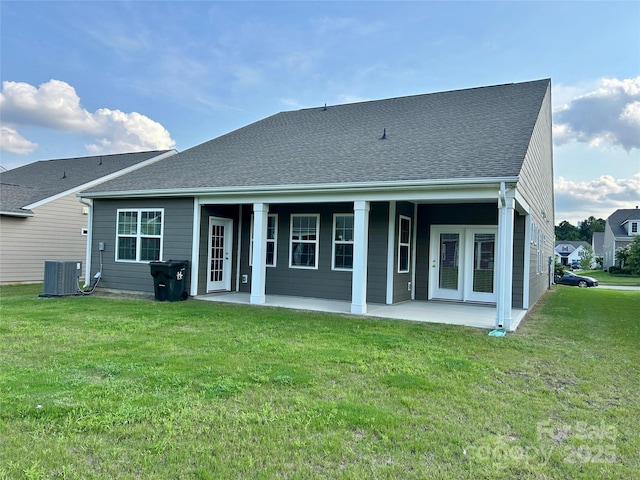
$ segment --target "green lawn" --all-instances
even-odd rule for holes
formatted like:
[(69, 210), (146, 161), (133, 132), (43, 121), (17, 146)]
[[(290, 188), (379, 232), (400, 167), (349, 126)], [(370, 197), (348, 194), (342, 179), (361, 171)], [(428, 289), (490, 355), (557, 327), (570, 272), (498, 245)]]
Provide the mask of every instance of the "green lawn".
[(574, 273), (580, 275), (584, 275), (596, 278), (601, 285), (610, 285), (633, 286), (640, 286), (640, 276), (636, 276), (623, 274), (612, 274), (599, 270), (579, 270)]
[(194, 301), (165, 303), (133, 298), (80, 297), (40, 299), (41, 286), (0, 287), (0, 478), (68, 479), (313, 478), (444, 478), (473, 479), (637, 478), (640, 471), (640, 292), (554, 287), (532, 311), (515, 334), (495, 338), (478, 329)]

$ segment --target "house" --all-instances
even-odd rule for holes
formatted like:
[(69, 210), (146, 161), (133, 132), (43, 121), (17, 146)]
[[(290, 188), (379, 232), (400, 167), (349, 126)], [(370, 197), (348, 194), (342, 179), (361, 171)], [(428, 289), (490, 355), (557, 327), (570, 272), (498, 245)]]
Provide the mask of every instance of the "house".
[(80, 197), (93, 204), (87, 275), (99, 269), (102, 273), (101, 287), (127, 291), (154, 292), (148, 261), (178, 259), (190, 261), (189, 293), (198, 297), (214, 292), (243, 292), (251, 304), (265, 304), (267, 296), (279, 295), (349, 302), (351, 314), (366, 314), (370, 305), (391, 305), (415, 301), (440, 301), (490, 305), (495, 312), (495, 325), (510, 329), (513, 309), (529, 309), (552, 283), (554, 220), (550, 79), (315, 108), (279, 113), (189, 149), (144, 168), (81, 192)]
[[(580, 262), (586, 250), (592, 248), (587, 241), (573, 241), (561, 240), (555, 242), (555, 255), (557, 263), (566, 266), (571, 266), (573, 262)], [(592, 262), (592, 268), (595, 264), (595, 256)]]
[(594, 232), (592, 236), (592, 241), (591, 246), (594, 255), (594, 259), (599, 257), (603, 259), (604, 257), (604, 232)]
[(610, 266), (617, 265), (615, 254), (617, 249), (626, 246), (632, 241), (634, 237), (640, 233), (640, 211), (636, 205), (636, 209), (618, 209), (607, 218), (605, 228), (603, 246), (603, 267), (606, 272)]
[(176, 150), (168, 150), (39, 161), (9, 170), (0, 172), (1, 193), (0, 218), (0, 283), (26, 283), (43, 281), (45, 260), (61, 260), (68, 259), (85, 261), (89, 207), (80, 203), (75, 193), (175, 154)]

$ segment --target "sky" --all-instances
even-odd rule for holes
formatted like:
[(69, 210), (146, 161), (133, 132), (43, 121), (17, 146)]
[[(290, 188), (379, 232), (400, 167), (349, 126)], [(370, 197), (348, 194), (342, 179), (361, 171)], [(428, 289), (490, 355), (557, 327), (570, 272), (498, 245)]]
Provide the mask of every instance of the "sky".
[(640, 2), (447, 1), (206, 2), (202, 1), (42, 2), (0, 0), (0, 156), (0, 166), (9, 169), (40, 160), (159, 149), (186, 149), (282, 111), (549, 78), (552, 85), (556, 225), (565, 220), (575, 225), (588, 217), (607, 218), (615, 209), (640, 206)]

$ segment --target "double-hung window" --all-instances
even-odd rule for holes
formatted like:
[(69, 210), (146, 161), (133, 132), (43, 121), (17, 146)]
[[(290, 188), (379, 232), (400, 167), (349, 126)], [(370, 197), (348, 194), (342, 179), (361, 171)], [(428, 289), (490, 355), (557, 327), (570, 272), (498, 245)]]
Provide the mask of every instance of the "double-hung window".
[[(277, 214), (268, 214), (266, 249), (266, 266), (276, 267), (277, 251), (276, 247), (277, 245)], [(251, 220), (250, 235), (251, 241), (250, 241), (249, 264), (251, 267), (253, 264), (253, 247), (254, 241), (253, 218), (252, 214)]]
[(291, 214), (290, 237), (290, 259), (289, 266), (293, 268), (304, 268), (317, 269), (318, 263), (318, 244), (319, 214)]
[(399, 218), (398, 247), (398, 273), (408, 273), (410, 270), (411, 237), (411, 220), (409, 217), (401, 216)]
[(333, 263), (332, 268), (335, 270), (353, 270), (354, 226), (354, 214), (334, 214), (333, 231)]
[(118, 209), (117, 215), (116, 261), (147, 262), (161, 259), (162, 255), (163, 221), (164, 209)]

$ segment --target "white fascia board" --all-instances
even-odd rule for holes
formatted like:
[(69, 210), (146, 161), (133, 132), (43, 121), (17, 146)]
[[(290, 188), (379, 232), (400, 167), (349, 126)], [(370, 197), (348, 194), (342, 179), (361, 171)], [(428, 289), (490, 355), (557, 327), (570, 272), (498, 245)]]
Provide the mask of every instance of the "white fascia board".
[(298, 201), (312, 202), (317, 201), (350, 201), (419, 200), (461, 201), (466, 199), (473, 200), (496, 200), (500, 182), (507, 182), (515, 187), (518, 177), (495, 178), (452, 179), (423, 181), (396, 181), (390, 182), (296, 185), (277, 185), (199, 189), (122, 191), (118, 192), (97, 192), (84, 195), (89, 198), (111, 198), (174, 197), (199, 196), (201, 204), (211, 203), (230, 204), (240, 201), (244, 203), (272, 203)]
[(30, 217), (34, 217), (36, 213), (30, 212), (21, 213), (17, 212), (10, 212), (0, 211), (0, 216), (5, 216), (18, 217), (25, 218)]
[[(141, 168), (178, 153), (177, 150), (172, 150), (126, 168), (101, 177), (92, 181), (67, 190), (25, 206), (22, 208), (32, 209), (63, 197), (67, 195), (79, 192), (84, 189), (87, 189), (113, 179)], [(78, 195), (78, 197), (82, 197), (82, 195)]]
[(515, 197), (516, 203), (517, 203), (516, 208), (519, 212), (519, 213), (523, 213), (529, 216), (531, 212), (531, 208), (529, 204), (524, 198), (521, 193), (520, 190), (516, 189), (515, 193)]

